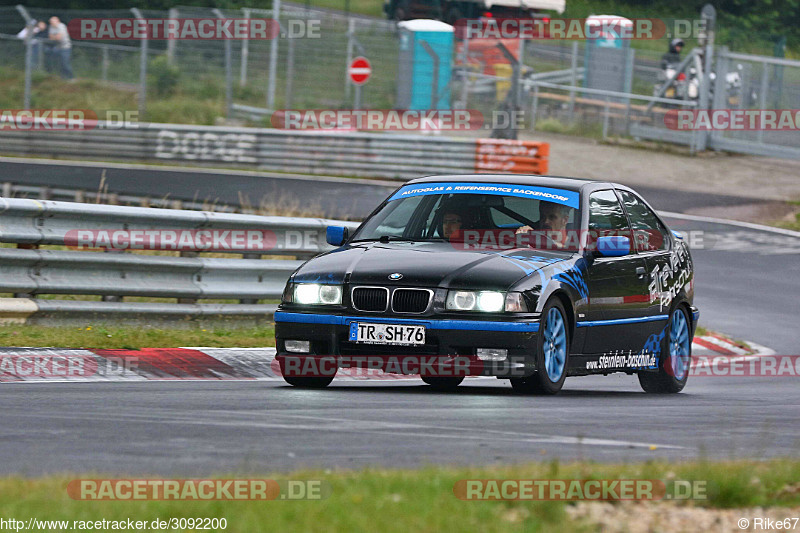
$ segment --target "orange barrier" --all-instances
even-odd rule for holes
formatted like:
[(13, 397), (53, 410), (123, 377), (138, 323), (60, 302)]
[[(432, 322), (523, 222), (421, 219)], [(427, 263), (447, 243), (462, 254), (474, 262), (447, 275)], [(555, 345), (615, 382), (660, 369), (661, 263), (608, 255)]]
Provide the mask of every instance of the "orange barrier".
[(504, 140), (499, 139), (476, 139), (475, 167), (476, 173), (505, 173), (528, 174), (546, 174), (548, 170), (549, 143), (533, 141)]

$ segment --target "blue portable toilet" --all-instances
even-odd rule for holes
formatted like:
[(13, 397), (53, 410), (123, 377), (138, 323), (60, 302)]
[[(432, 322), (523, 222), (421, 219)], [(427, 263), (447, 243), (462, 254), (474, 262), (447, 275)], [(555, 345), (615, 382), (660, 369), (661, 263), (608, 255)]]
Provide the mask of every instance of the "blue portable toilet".
[(632, 88), (633, 66), (633, 51), (630, 46), (631, 37), (633, 33), (633, 23), (630, 19), (613, 15), (594, 15), (586, 18), (585, 27), (586, 32), (584, 86), (588, 88), (630, 93)]
[[(450, 92), (447, 88), (451, 77), (454, 42), (454, 27), (441, 21), (422, 19), (399, 22), (400, 52), (398, 74), (397, 108), (417, 110), (438, 109), (448, 109), (450, 105)], [(438, 74), (436, 95), (433, 94), (434, 72), (435, 60), (426, 49), (426, 43), (438, 57)]]

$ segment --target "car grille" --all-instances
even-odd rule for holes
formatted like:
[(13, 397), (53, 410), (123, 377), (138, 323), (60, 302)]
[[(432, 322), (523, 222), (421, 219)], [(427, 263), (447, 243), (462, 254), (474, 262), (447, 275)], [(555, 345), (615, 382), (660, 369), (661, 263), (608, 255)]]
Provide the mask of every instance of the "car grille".
[(352, 300), (354, 308), (361, 311), (370, 312), (382, 312), (387, 309), (388, 301), (388, 289), (377, 287), (355, 287), (352, 292)]
[(431, 294), (430, 290), (418, 289), (396, 289), (393, 294), (392, 305), (393, 311), (399, 313), (423, 313), (427, 308), (430, 300)]

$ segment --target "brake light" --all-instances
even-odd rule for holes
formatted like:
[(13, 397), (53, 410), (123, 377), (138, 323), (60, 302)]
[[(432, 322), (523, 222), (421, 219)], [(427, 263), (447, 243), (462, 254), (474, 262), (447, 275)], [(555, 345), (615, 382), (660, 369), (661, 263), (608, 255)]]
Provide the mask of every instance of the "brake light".
[(483, 17), (488, 18), (492, 18), (493, 16), (493, 14), (492, 13), (487, 11), (483, 13)]
[(677, 80), (682, 81), (686, 79), (686, 74), (682, 72), (677, 76)]

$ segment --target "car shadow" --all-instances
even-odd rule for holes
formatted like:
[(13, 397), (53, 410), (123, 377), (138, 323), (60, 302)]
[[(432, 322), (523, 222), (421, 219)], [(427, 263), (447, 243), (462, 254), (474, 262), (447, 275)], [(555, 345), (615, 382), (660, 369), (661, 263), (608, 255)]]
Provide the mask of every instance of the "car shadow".
[[(563, 390), (555, 396), (542, 396), (520, 393), (514, 390), (507, 385), (500, 384), (491, 386), (462, 385), (450, 390), (438, 390), (426, 384), (394, 385), (383, 384), (370, 386), (365, 380), (364, 385), (357, 386), (334, 383), (324, 391), (343, 391), (366, 394), (392, 394), (438, 396), (485, 396), (531, 398), (537, 398), (541, 399), (571, 397), (580, 398), (603, 397), (615, 397), (619, 398), (651, 396), (640, 390), (610, 390), (568, 389)], [(292, 388), (289, 384), (283, 388)], [(680, 395), (669, 395), (673, 397), (680, 397)], [(659, 395), (651, 395), (655, 397)]]

